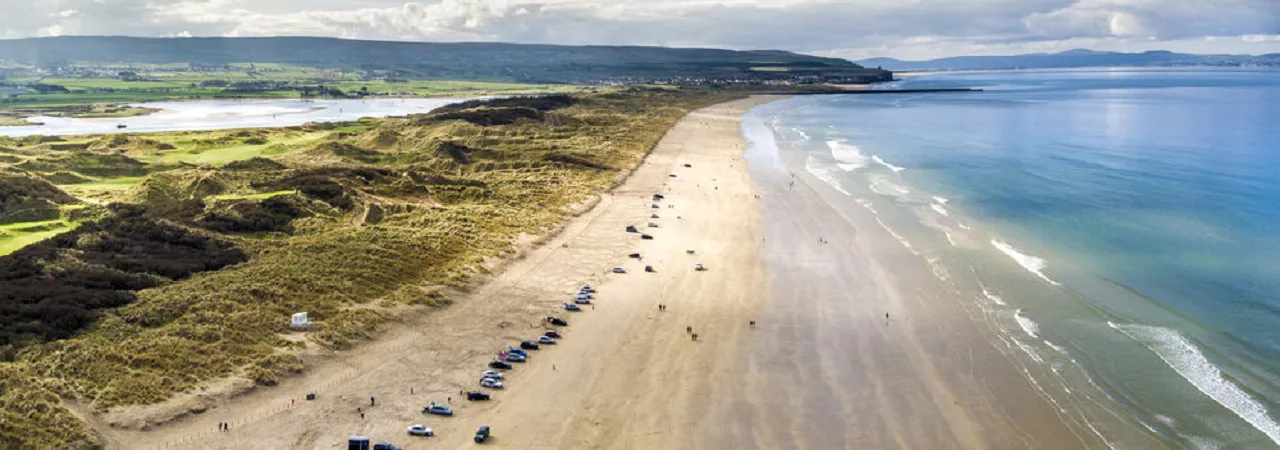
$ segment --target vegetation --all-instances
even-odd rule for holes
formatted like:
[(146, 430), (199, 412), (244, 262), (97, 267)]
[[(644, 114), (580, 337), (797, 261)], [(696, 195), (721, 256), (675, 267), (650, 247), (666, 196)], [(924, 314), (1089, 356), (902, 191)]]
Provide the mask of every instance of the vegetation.
[[(44, 67), (79, 61), (112, 61), (130, 64), (156, 64), (172, 69), (186, 63), (203, 70), (221, 65), (253, 62), (255, 71), (290, 70), (290, 66), (309, 66), (330, 70), (334, 77), (353, 70), (375, 71), (390, 78), (472, 80), (536, 83), (579, 82), (598, 78), (683, 75), (690, 76), (718, 76), (744, 73), (760, 67), (790, 67), (849, 71), (853, 73), (867, 73), (861, 67), (848, 61), (779, 51), (737, 51), (710, 49), (602, 46), (568, 46), (489, 43), (436, 43), (368, 41), (304, 37), (240, 38), (167, 38), (161, 39), (91, 36), (0, 40), (0, 55), (17, 62)], [(130, 66), (124, 66), (121, 72), (131, 72)], [(121, 75), (122, 80), (139, 78)]]
[[(465, 288), (490, 259), (511, 255), (517, 237), (551, 232), (575, 206), (623, 179), (677, 119), (692, 109), (739, 96), (731, 92), (631, 89), (617, 92), (468, 103), (428, 115), (284, 129), (0, 141), (0, 152), (16, 156), (31, 178), (79, 176), (99, 184), (121, 179), (123, 188), (100, 192), (90, 200), (116, 202), (108, 207), (61, 206), (62, 217), (77, 219), (80, 227), (0, 259), (0, 317), (24, 325), (6, 337), (0, 371), (0, 447), (91, 448), (98, 439), (59, 403), (71, 398), (95, 410), (159, 402), (222, 377), (235, 376), (270, 385), (290, 373), (305, 371), (295, 342), (345, 349), (370, 336), (401, 309), (445, 305), (452, 290)], [(250, 139), (297, 141), (280, 152), (237, 152), (237, 161), (194, 164), (164, 156), (207, 153), (228, 146), (240, 146)], [(313, 330), (287, 339), (289, 314), (308, 310)], [(40, 320), (47, 307), (68, 313), (65, 320)], [(34, 183), (23, 192), (48, 192), (47, 186)], [(54, 186), (81, 196), (73, 184)]]

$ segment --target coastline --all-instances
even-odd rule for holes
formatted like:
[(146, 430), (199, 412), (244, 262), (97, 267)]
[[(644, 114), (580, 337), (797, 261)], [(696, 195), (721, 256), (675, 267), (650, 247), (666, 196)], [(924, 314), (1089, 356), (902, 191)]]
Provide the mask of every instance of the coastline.
[[(574, 448), (608, 446), (623, 448), (1071, 448), (1085, 446), (1002, 356), (981, 338), (976, 324), (942, 293), (914, 287), (933, 275), (882, 230), (824, 200), (815, 179), (792, 191), (785, 169), (745, 162), (742, 116), (754, 107), (780, 97), (752, 97), (697, 110), (679, 121), (628, 179), (541, 246), (505, 265), (493, 279), (447, 309), (408, 316), (377, 340), (332, 357), (300, 377), (226, 401), (210, 410), (146, 432), (98, 426), (110, 448), (179, 444), (211, 448), (333, 448), (355, 433), (408, 448), (467, 445), (476, 426), (492, 425), (497, 446), (512, 448)], [(571, 320), (560, 345), (546, 347), (507, 375), (508, 389), (496, 391), (492, 402), (470, 403), (458, 398), (458, 390), (471, 390), (493, 351), (540, 333), (539, 317), (552, 313)], [(580, 313), (556, 312), (583, 281), (600, 290), (596, 307)], [(418, 413), (424, 403), (452, 398), (458, 416), (445, 419)], [(423, 422), (436, 429), (435, 439), (405, 438), (404, 427)], [(645, 242), (621, 229), (653, 221), (661, 227), (647, 230), (657, 239)], [(232, 422), (233, 433), (214, 434), (216, 422)], [(651, 208), (650, 194), (666, 194), (660, 209)], [(300, 397), (312, 389), (320, 394), (315, 402), (304, 402)], [(688, 325), (701, 335), (694, 343), (685, 331)], [(628, 274), (607, 273), (614, 266), (626, 267)], [(694, 262), (706, 264), (707, 272), (693, 272)], [(640, 251), (643, 263), (626, 257)]]

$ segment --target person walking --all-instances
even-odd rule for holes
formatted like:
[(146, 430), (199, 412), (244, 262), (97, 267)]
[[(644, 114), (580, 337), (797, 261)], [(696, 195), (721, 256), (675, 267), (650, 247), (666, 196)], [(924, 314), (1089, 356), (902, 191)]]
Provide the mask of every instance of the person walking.
[(371, 396), (370, 399), (371, 406), (375, 406), (376, 404), (376, 400), (374, 396)]

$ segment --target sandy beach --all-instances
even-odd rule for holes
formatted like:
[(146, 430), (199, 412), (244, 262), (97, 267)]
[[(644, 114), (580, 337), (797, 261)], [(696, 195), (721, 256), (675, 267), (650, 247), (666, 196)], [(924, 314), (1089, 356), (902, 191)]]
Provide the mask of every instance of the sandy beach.
[[(837, 204), (802, 174), (794, 179), (782, 162), (746, 165), (740, 123), (742, 114), (772, 97), (755, 97), (697, 110), (679, 122), (627, 180), (553, 238), (502, 268), (487, 284), (443, 310), (407, 315), (377, 340), (340, 353), (311, 356), (306, 374), (232, 399), (188, 397), (211, 407), (201, 413), (142, 431), (107, 426), (107, 422), (131, 423), (124, 415), (92, 420), (112, 448), (344, 448), (347, 436), (361, 434), (408, 449), (469, 447), (475, 427), (490, 424), (498, 448), (812, 448), (1080, 448), (1100, 445), (1068, 427), (939, 284), (922, 261), (875, 224), (874, 218)], [(545, 346), (506, 374), (506, 390), (494, 390), (492, 402), (466, 402), (459, 391), (478, 389), (479, 374), (498, 349), (542, 334), (540, 318), (552, 313), (570, 321), (559, 344)], [(597, 304), (577, 313), (557, 311), (584, 282), (599, 289)], [(420, 411), (428, 401), (452, 402), (454, 417), (424, 416)], [(437, 437), (407, 437), (406, 426), (422, 423), (434, 427)], [(630, 224), (655, 237), (650, 241), (623, 230)], [(216, 432), (219, 422), (230, 422), (230, 432)], [(313, 390), (317, 400), (302, 399)]]

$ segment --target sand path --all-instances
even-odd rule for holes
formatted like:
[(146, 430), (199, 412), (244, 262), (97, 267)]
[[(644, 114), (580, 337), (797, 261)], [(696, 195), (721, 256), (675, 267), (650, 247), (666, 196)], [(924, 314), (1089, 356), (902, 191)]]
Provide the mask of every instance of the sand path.
[[(302, 377), (225, 402), (208, 412), (144, 432), (108, 428), (104, 431), (112, 448), (343, 448), (347, 435), (362, 434), (409, 449), (469, 447), (473, 430), (484, 423), (493, 426), (492, 446), (507, 448), (1070, 448), (1082, 445), (953, 303), (930, 285), (928, 269), (871, 222), (830, 206), (809, 188), (788, 189), (786, 170), (747, 170), (741, 158), (746, 145), (739, 131), (740, 114), (769, 98), (752, 98), (697, 110), (671, 129), (643, 165), (622, 185), (548, 243), (512, 264), (472, 295), (443, 310), (407, 316), (377, 341), (321, 359)], [(494, 392), (494, 401), (473, 404), (460, 399), (459, 390), (472, 390), (491, 355), (504, 345), (541, 334), (539, 318), (554, 311), (585, 281), (599, 288), (597, 306), (578, 313), (554, 313), (571, 321), (559, 346), (546, 346), (507, 374), (507, 389)], [(428, 400), (445, 401), (451, 396), (455, 417), (424, 416), (419, 411)], [(407, 437), (405, 427), (422, 422), (436, 428), (437, 438)], [(657, 239), (645, 240), (622, 229), (634, 224)], [(668, 197), (654, 210), (650, 196), (657, 191)], [(234, 424), (228, 434), (213, 431), (223, 420)], [(305, 403), (300, 396), (314, 388), (321, 397)], [(614, 265), (628, 269), (627, 275), (607, 273)], [(695, 343), (685, 331), (690, 325), (700, 337)], [(633, 251), (644, 255), (643, 263), (626, 257)], [(695, 262), (706, 264), (708, 271), (693, 272)], [(644, 273), (646, 263), (658, 272)]]

